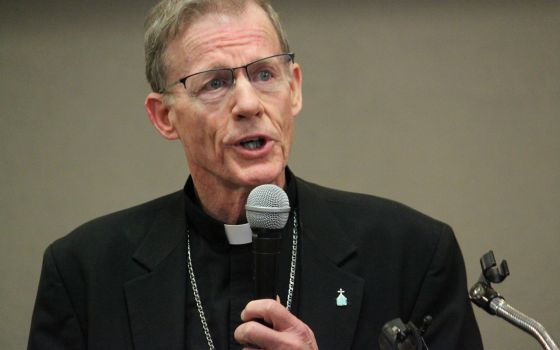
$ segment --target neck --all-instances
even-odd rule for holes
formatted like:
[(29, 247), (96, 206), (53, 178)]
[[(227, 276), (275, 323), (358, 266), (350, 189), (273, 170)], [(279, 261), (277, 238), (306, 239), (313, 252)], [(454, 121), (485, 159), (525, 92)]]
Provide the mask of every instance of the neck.
[[(245, 207), (248, 196), (252, 189), (259, 185), (244, 186), (228, 185), (219, 180), (207, 175), (199, 177), (191, 173), (196, 194), (203, 210), (212, 217), (226, 224), (236, 224), (242, 222), (246, 222), (245, 213)], [(285, 182), (285, 175), (284, 172), (276, 185), (284, 188)]]

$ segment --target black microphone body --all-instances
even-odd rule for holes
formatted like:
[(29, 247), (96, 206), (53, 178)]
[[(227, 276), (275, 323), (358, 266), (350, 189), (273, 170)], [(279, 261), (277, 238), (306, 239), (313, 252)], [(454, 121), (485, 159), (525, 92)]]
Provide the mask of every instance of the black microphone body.
[(275, 299), (278, 294), (276, 282), (277, 271), (282, 239), (282, 230), (266, 229), (259, 228), (253, 230), (253, 253), (254, 257), (253, 261), (254, 265), (254, 279), (255, 295), (256, 299)]

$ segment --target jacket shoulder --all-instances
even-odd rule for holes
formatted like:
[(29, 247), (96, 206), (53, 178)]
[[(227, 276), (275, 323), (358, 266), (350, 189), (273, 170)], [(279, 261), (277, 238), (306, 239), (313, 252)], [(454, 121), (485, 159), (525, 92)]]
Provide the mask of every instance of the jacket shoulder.
[(163, 213), (169, 213), (183, 207), (183, 191), (178, 191), (141, 204), (96, 218), (81, 225), (66, 235), (50, 244), (54, 253), (63, 252), (75, 255), (79, 255), (102, 251), (110, 247), (113, 251), (127, 247), (136, 247), (153, 225), (157, 217)]
[(428, 259), (442, 242), (455, 242), (455, 236), (450, 226), (399, 202), (372, 195), (342, 191), (321, 186), (298, 179), (298, 199), (300, 206), (301, 220), (313, 233), (311, 238), (323, 246), (331, 246), (324, 240), (336, 242), (346, 241), (361, 250), (377, 251), (379, 256), (389, 254), (394, 257), (401, 257), (408, 256), (414, 259)]
[(400, 202), (393, 200), (369, 194), (359, 193), (340, 190), (326, 187), (298, 179), (298, 197), (302, 192), (304, 199), (313, 196), (315, 201), (324, 203), (335, 216), (342, 219), (346, 218), (351, 220), (362, 219), (367, 222), (377, 223), (381, 221), (387, 224), (394, 222), (399, 224), (438, 226), (446, 224)]

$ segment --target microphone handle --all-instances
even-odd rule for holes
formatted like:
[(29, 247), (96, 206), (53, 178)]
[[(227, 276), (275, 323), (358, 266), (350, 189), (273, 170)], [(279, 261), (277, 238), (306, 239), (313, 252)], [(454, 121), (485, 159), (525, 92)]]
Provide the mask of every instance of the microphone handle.
[(559, 350), (558, 346), (546, 330), (540, 323), (512, 307), (501, 297), (497, 297), (491, 300), (489, 305), (491, 310), (495, 312), (496, 315), (504, 319), (519, 328), (532, 335), (541, 345), (545, 350)]
[(253, 229), (253, 253), (254, 257), (253, 261), (255, 294), (256, 299), (276, 299), (277, 294), (276, 280), (278, 265), (278, 259), (280, 254), (282, 235), (281, 237), (282, 230), (260, 229)]

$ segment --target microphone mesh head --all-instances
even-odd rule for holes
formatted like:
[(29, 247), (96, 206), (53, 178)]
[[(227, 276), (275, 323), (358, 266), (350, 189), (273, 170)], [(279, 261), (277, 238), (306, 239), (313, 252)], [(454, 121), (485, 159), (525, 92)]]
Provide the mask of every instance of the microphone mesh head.
[(246, 207), (246, 216), (251, 228), (274, 229), (283, 229), (288, 220), (290, 209), (288, 196), (280, 187), (270, 184), (265, 184), (257, 187), (252, 190), (248, 197)]

